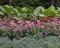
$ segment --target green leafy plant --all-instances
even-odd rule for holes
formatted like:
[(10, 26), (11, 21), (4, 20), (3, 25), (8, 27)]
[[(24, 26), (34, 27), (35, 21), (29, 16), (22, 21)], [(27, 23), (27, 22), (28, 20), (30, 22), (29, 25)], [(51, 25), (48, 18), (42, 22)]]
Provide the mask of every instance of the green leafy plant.
[(49, 8), (44, 10), (44, 14), (49, 15), (53, 17), (54, 16), (56, 16), (57, 12), (58, 11), (56, 11), (54, 6), (53, 6), (49, 7)]
[(12, 43), (8, 37), (1, 37), (0, 35), (0, 47), (3, 48), (11, 48), (12, 47)]
[(60, 41), (59, 37), (54, 36), (50, 36), (48, 37), (37, 39), (36, 39), (32, 37), (33, 38), (27, 37), (25, 37), (18, 40), (16, 39), (13, 40), (14, 48), (21, 48), (19, 47), (24, 48), (60, 48), (60, 44), (59, 46), (60, 42), (59, 39)]
[(44, 13), (44, 7), (40, 7), (42, 6), (38, 7), (34, 10), (33, 14), (36, 16), (40, 17), (44, 17), (46, 15), (42, 14)]
[(7, 16), (11, 17), (9, 16), (14, 17), (15, 16), (25, 19), (27, 18), (30, 19), (28, 18), (33, 19), (35, 15), (36, 16), (39, 17), (52, 16), (52, 17), (60, 15), (60, 8), (58, 6), (56, 10), (54, 6), (50, 6), (49, 8), (45, 9), (44, 7), (40, 6), (34, 9), (33, 7), (21, 7), (17, 6), (13, 7), (14, 6), (2, 5), (4, 6), (0, 6), (0, 16)]

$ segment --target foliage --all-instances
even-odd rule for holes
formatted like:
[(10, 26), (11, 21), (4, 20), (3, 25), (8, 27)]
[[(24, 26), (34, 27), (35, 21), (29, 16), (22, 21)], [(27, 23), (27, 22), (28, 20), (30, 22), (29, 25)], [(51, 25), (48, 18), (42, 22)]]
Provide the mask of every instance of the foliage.
[(0, 35), (0, 48), (11, 48), (12, 47), (12, 43), (8, 37), (1, 37)]
[(12, 7), (14, 6), (3, 5), (5, 6), (0, 6), (0, 16), (4, 17), (5, 16), (11, 17), (9, 16), (13, 17), (16, 16), (24, 19), (28, 18), (31, 19), (35, 17), (33, 16), (41, 17), (50, 16), (55, 17), (53, 16), (58, 16), (60, 13), (59, 8), (55, 9), (55, 8), (56, 7), (52, 6), (47, 9), (43, 8), (45, 7), (40, 6), (35, 9), (32, 7), (24, 7), (22, 8), (18, 6)]
[[(42, 6), (46, 6), (47, 7), (46, 5), (48, 5), (49, 6), (51, 2), (52, 1), (44, 0), (46, 1), (40, 0), (0, 0), (0, 4), (3, 5), (10, 5), (11, 4), (13, 6), (24, 6), (22, 7), (27, 6), (32, 6), (36, 7), (42, 5)], [(44, 2), (45, 4), (43, 4)], [(11, 2), (10, 3), (10, 1), (11, 1)], [(49, 4), (47, 4), (47, 3), (48, 3)]]
[[(41, 6), (45, 6), (43, 7), (47, 8), (51, 5), (52, 1), (52, 0), (0, 0), (0, 5), (6, 5), (19, 6), (23, 6), (21, 7), (28, 6), (35, 6), (33, 7)], [(55, 7), (60, 7), (60, 0), (53, 0), (53, 4)]]
[[(26, 37), (26, 36), (35, 37), (35, 38), (38, 37), (39, 38), (52, 35), (59, 36), (60, 34), (60, 17), (59, 16), (54, 18), (48, 17), (40, 18), (39, 21), (36, 17), (33, 21), (29, 20), (23, 20), (25, 21), (18, 20), (20, 19), (16, 17), (8, 19), (10, 18), (7, 19), (5, 17), (4, 19), (2, 18), (0, 18), (0, 36), (8, 36), (11, 40), (15, 38)], [(36, 20), (35, 21), (35, 19), (36, 19)], [(40, 21), (40, 19), (41, 19), (41, 20)]]
[(38, 7), (34, 10), (33, 14), (36, 16), (42, 17), (46, 16), (44, 14), (44, 7), (40, 7), (42, 6)]
[(19, 16), (17, 17), (23, 16), (23, 18), (27, 17), (28, 16), (29, 18), (29, 14), (31, 16), (33, 12), (33, 8), (31, 7), (27, 8), (29, 7), (25, 7), (21, 8), (17, 6), (15, 6), (15, 9), (13, 6), (3, 5), (5, 6), (0, 6), (0, 16), (10, 16), (8, 17), (13, 16)]
[(56, 11), (54, 6), (52, 6), (47, 9), (45, 9), (44, 13), (51, 16), (56, 16), (57, 12), (58, 11)]
[(37, 38), (30, 37), (26, 37), (18, 39), (16, 38), (11, 41), (11, 39), (10, 41), (8, 37), (1, 37), (0, 35), (1, 40), (0, 38), (0, 48), (60, 48), (60, 38), (56, 36), (50, 36), (43, 38), (35, 39)]
[(19, 39), (13, 39), (13, 48), (60, 48), (60, 40), (59, 42), (60, 38), (55, 36), (54, 36), (51, 36), (47, 37), (38, 39), (27, 37), (26, 37)]

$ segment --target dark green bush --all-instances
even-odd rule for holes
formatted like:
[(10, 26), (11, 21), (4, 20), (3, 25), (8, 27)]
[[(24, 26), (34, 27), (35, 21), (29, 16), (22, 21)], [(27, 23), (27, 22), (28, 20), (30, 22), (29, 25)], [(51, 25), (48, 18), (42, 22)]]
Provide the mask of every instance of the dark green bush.
[(54, 36), (50, 36), (48, 37), (38, 39), (31, 37), (33, 38), (27, 37), (26, 37), (18, 39), (16, 38), (11, 41), (11, 39), (10, 41), (8, 37), (0, 37), (0, 48), (60, 48), (60, 37)]
[[(46, 8), (50, 6), (51, 6), (52, 0), (0, 0), (0, 5), (7, 5), (20, 6), (34, 6), (35, 7), (40, 6), (44, 6)], [(53, 5), (57, 7), (58, 5), (60, 8), (60, 0), (53, 0)], [(10, 1), (11, 1), (11, 2), (10, 3)]]

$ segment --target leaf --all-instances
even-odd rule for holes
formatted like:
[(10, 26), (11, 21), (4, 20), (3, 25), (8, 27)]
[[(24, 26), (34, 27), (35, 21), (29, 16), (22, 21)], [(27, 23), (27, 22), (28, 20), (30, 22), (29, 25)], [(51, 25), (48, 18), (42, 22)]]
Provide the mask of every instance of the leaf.
[(19, 13), (18, 10), (15, 8), (11, 7), (11, 11), (12, 10), (14, 15), (19, 16), (20, 15), (20, 11)]
[(44, 16), (43, 12), (44, 14), (44, 8), (40, 6), (41, 7), (37, 7), (34, 11), (33, 13), (36, 17), (37, 16), (43, 17)]
[(0, 15), (5, 15), (6, 11), (1, 5), (0, 8)]
[(11, 10), (10, 6), (6, 5), (3, 6), (3, 7), (6, 11), (7, 13), (11, 13)]
[(57, 9), (57, 16), (60, 15), (60, 8), (58, 6)]
[(0, 12), (0, 15), (4, 15), (4, 13), (2, 12)]
[(21, 13), (22, 13), (22, 8), (18, 7), (20, 6), (15, 6), (17, 10)]

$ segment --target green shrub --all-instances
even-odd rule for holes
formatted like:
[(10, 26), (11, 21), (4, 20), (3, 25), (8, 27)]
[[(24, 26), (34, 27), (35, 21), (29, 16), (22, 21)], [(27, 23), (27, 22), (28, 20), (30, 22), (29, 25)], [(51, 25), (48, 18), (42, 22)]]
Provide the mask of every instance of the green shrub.
[(12, 47), (12, 43), (8, 37), (1, 37), (0, 35), (0, 48), (11, 48)]
[(43, 38), (37, 39), (39, 40), (32, 38), (26, 37), (19, 40), (14, 39), (13, 42), (14, 42), (13, 45), (14, 43), (14, 48), (60, 48), (60, 40), (59, 42), (60, 39), (58, 37), (54, 36), (48, 36), (50, 37)]
[(13, 17), (16, 16), (24, 19), (29, 18), (31, 19), (35, 16), (39, 17), (43, 17), (47, 15), (52, 16), (52, 17), (60, 15), (60, 11), (59, 6), (56, 10), (54, 6), (50, 6), (49, 8), (45, 9), (44, 7), (40, 6), (35, 9), (32, 7), (22, 7), (22, 8), (18, 6), (12, 7), (14, 6), (2, 5), (4, 6), (0, 6), (0, 16), (4, 16), (2, 17), (6, 16), (11, 17), (9, 16)]
[(26, 37), (18, 39), (16, 38), (11, 41), (8, 37), (1, 37), (0, 35), (0, 48), (60, 48), (60, 37), (54, 36), (50, 36), (43, 38), (35, 39), (37, 38), (31, 37), (33, 38), (29, 37)]

